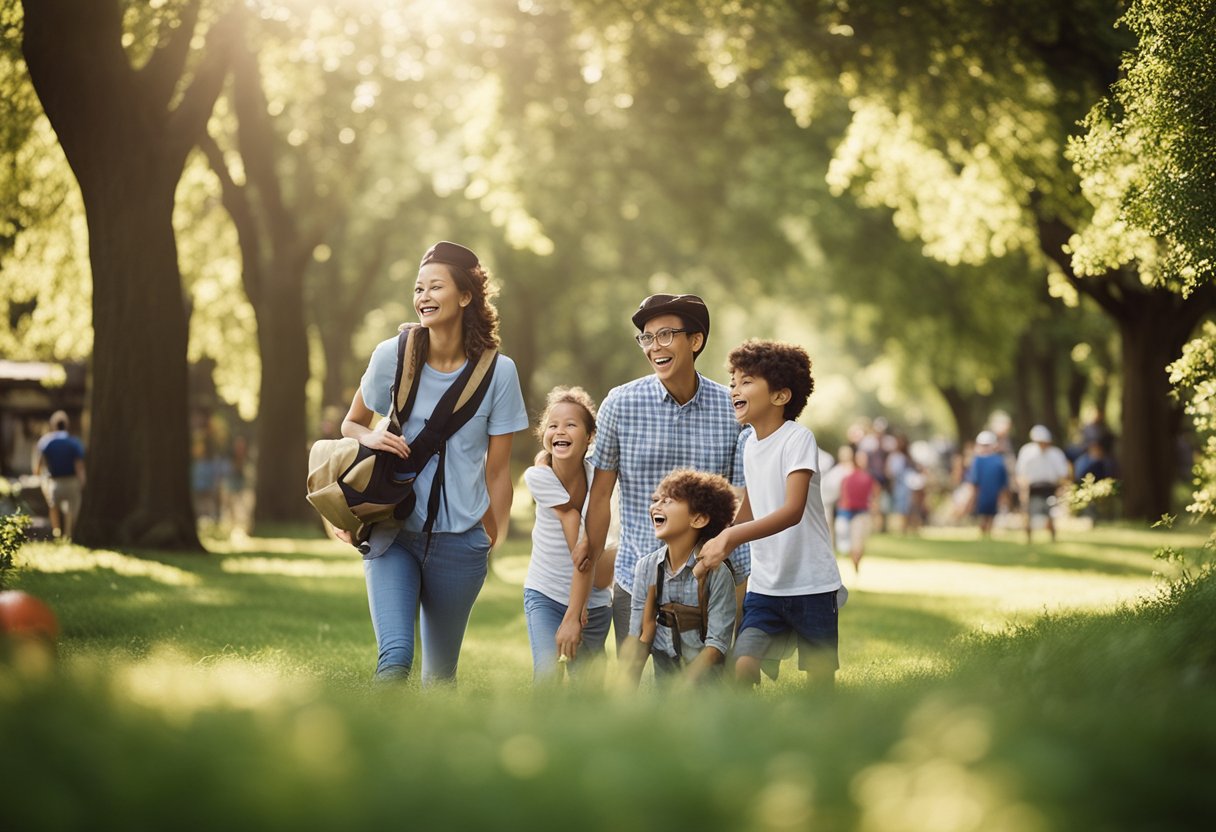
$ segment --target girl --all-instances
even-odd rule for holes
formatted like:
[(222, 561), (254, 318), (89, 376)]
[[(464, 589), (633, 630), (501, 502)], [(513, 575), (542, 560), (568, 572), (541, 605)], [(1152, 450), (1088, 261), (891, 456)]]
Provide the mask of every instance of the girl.
[[(370, 611), (379, 651), (376, 679), (407, 678), (413, 665), (414, 623), (421, 607), (422, 682), (453, 681), (470, 610), (487, 574), (489, 550), (505, 533), (513, 493), (509, 467), (512, 433), (527, 427), (527, 416), (514, 362), (500, 354), (486, 395), (473, 417), (446, 442), (440, 504), (431, 534), (422, 532), (440, 455), (432, 457), (415, 479), (416, 511), (400, 525), (387, 520), (373, 527), (364, 560)], [(410, 442), (419, 434), (442, 395), (468, 362), (498, 345), (498, 318), (487, 273), (471, 250), (449, 242), (438, 242), (423, 255), (414, 290), (414, 309), (429, 339), (412, 412), (401, 415), (403, 436), (370, 427), (377, 414), (388, 414), (396, 366), (397, 336), (377, 345), (341, 428), (343, 436), (358, 438), (362, 445), (408, 458)]]
[(576, 571), (571, 556), (583, 525), (593, 469), (586, 457), (595, 429), (595, 406), (589, 395), (579, 387), (552, 389), (535, 432), (543, 447), (534, 464), (523, 476), (536, 504), (532, 554), (524, 590), (524, 605), (534, 664), (534, 681), (551, 679), (562, 661), (574, 672), (591, 658), (602, 657), (611, 618), (611, 591), (591, 586), (596, 570)]

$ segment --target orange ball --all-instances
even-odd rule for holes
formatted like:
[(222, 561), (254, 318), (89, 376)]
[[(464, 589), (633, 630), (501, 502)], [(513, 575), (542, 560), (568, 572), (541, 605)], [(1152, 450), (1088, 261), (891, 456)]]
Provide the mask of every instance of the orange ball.
[(21, 591), (12, 590), (0, 592), (0, 635), (18, 637), (41, 637), (54, 643), (59, 633), (58, 622), (52, 610), (38, 598)]

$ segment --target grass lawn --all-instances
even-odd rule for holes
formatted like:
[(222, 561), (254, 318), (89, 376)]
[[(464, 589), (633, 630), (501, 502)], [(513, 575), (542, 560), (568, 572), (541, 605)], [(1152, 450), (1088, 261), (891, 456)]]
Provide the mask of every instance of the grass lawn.
[(456, 692), (370, 688), (375, 651), (359, 559), (349, 548), (327, 540), (289, 537), (213, 541), (210, 556), (94, 551), (33, 543), (21, 549), (16, 585), (52, 604), (63, 627), (57, 669), (21, 657), (0, 668), (0, 776), (13, 829), (74, 829), (92, 826), (102, 814), (119, 827), (319, 829), (395, 822), (408, 828), (470, 829), (527, 824), (535, 828), (670, 829), (697, 825), (719, 829), (1032, 830), (1087, 828), (1197, 828), (1192, 821), (1216, 820), (1216, 802), (1206, 784), (1216, 766), (1216, 593), (1212, 580), (1167, 592), (1151, 552), (1164, 544), (1198, 551), (1207, 530), (1063, 529), (1058, 543), (1026, 545), (1012, 530), (981, 543), (973, 530), (930, 529), (920, 537), (874, 536), (859, 575), (841, 561), (851, 596), (841, 615), (841, 670), (835, 697), (807, 696), (791, 661), (759, 694), (729, 689), (621, 694), (578, 689), (533, 692), (521, 597), (528, 543), (513, 540), (499, 550), (470, 622)]

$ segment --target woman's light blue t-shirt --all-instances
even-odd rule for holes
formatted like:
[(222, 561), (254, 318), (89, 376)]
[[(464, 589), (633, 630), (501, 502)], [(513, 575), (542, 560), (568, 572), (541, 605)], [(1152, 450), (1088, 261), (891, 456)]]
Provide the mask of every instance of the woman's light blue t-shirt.
[[(496, 362), (490, 387), (473, 417), (447, 441), (443, 495), (433, 530), (437, 532), (465, 532), (479, 522), (490, 505), (485, 479), (485, 461), (489, 436), (513, 433), (528, 427), (529, 423), (515, 364), (509, 357), (500, 354)], [(391, 390), (396, 371), (397, 336), (380, 343), (374, 351), (361, 382), (361, 390), (365, 404), (379, 415), (387, 414), (390, 406)], [(402, 429), (408, 444), (419, 434), (442, 395), (465, 367), (444, 374), (424, 364), (414, 407)], [(410, 531), (421, 531), (425, 523), (427, 505), (438, 462), (437, 453), (428, 462), (415, 480), (416, 507), (404, 527)]]

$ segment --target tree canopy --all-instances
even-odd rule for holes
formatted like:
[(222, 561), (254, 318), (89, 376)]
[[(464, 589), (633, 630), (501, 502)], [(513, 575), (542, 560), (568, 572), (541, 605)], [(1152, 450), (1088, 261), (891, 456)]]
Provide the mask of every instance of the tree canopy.
[[(410, 315), (407, 284), (428, 241), (453, 237), (477, 249), (500, 283), (504, 347), (516, 359), (531, 406), (555, 383), (580, 383), (599, 396), (645, 367), (628, 345), (629, 311), (651, 291), (698, 291), (715, 309), (715, 335), (700, 366), (712, 375), (735, 339), (758, 333), (816, 340), (842, 384), (868, 384), (867, 365), (886, 363), (881, 400), (898, 412), (950, 414), (930, 425), (966, 439), (997, 406), (1010, 410), (1022, 431), (1039, 421), (1066, 432), (1086, 400), (1099, 407), (1118, 389), (1128, 513), (1152, 517), (1168, 506), (1178, 417), (1165, 372), (1213, 303), (1212, 3), (1144, 0), (1128, 6), (1094, 0), (891, 4), (881, 0), (748, 3), (600, 2), (258, 2), (239, 7), (222, 1), (4, 3), (0, 191), (0, 347), (15, 358), (93, 358), (93, 441), (102, 458), (175, 504), (185, 503), (186, 455), (185, 410), (185, 361), (214, 361), (214, 387), (245, 418), (258, 417), (259, 481), (269, 487), (286, 458), (299, 463), (325, 412), (346, 407), (370, 348)], [(187, 517), (140, 493), (85, 505), (96, 542), (166, 537), (194, 546)], [(146, 411), (150, 459), (170, 459), (169, 472), (153, 476), (151, 463), (116, 460)], [(261, 520), (294, 520), (304, 503), (260, 492)], [(72, 23), (48, 28), (44, 8), (56, 8)]]

